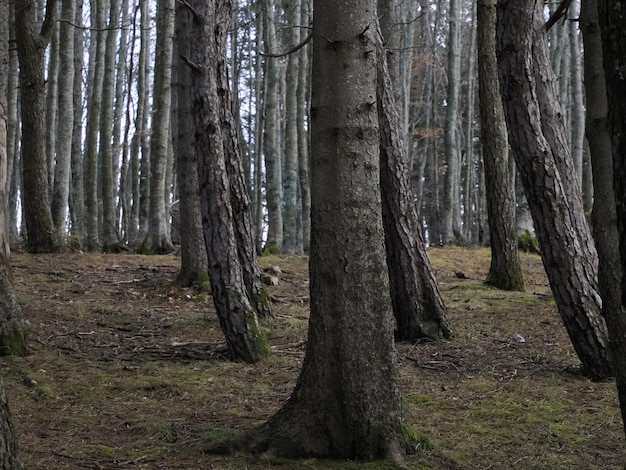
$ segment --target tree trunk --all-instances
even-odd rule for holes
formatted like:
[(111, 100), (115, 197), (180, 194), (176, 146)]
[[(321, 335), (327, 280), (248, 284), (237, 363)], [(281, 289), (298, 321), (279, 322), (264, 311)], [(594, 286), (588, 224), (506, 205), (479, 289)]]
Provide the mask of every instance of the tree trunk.
[(448, 57), (448, 81), (446, 103), (446, 112), (444, 132), (445, 148), (445, 156), (447, 169), (444, 183), (442, 228), (444, 244), (455, 243), (460, 243), (460, 199), (459, 195), (461, 166), (460, 141), (458, 134), (459, 119), (458, 118), (460, 78), (460, 58), (461, 52), (460, 33), (461, 27), (460, 8), (462, 0), (450, 0), (448, 45), (447, 43)]
[(186, 60), (192, 69), (192, 110), (195, 126), (195, 147), (198, 163), (204, 234), (209, 264), (209, 274), (213, 298), (221, 325), (230, 351), (234, 359), (255, 362), (270, 354), (269, 344), (258, 322), (257, 315), (247, 291), (237, 247), (238, 240), (233, 221), (233, 210), (231, 206), (231, 191), (226, 159), (229, 142), (225, 142), (225, 132), (223, 120), (225, 103), (223, 94), (226, 74), (226, 41), (232, 6), (229, 1), (214, 1), (192, 0), (190, 4), (197, 17), (192, 23), (191, 36), (191, 57)]
[(175, 4), (174, 0), (159, 0), (157, 18), (157, 39), (153, 94), (154, 98), (154, 107), (150, 155), (150, 215), (148, 232), (144, 244), (146, 250), (151, 253), (161, 254), (173, 251), (168, 223), (166, 219), (169, 215), (169, 208), (165, 204), (165, 194), (170, 189), (166, 187), (166, 176), (169, 144), (171, 143), (170, 118), (171, 90), (171, 73), (173, 46), (174, 22), (174, 12)]
[(104, 252), (117, 252), (121, 250), (117, 234), (117, 220), (114, 183), (114, 159), (119, 159), (113, 148), (114, 106), (116, 74), (116, 56), (119, 33), (117, 28), (120, 18), (121, 0), (111, 0), (109, 13), (108, 30), (106, 38), (102, 91), (102, 100), (100, 124), (99, 154), (100, 172), (100, 197), (102, 204), (101, 244)]
[(478, 40), (479, 104), (480, 108), (481, 138), (485, 174), (490, 245), (492, 260), (486, 283), (503, 290), (524, 291), (523, 275), (519, 258), (515, 221), (514, 187), (509, 184), (511, 180), (508, 169), (508, 145), (506, 125), (499, 84), (496, 56), (495, 31), (496, 23), (496, 0), (478, 0), (477, 8)]
[[(265, 122), (263, 141), (263, 152), (265, 159), (266, 191), (267, 210), (268, 218), (267, 237), (265, 249), (271, 252), (281, 252), (283, 244), (282, 182), (282, 167), (279, 140), (279, 116), (278, 112), (279, 102), (279, 76), (277, 59), (265, 57), (265, 74), (266, 86), (264, 100)], [(268, 0), (266, 4), (266, 22), (264, 26), (266, 52), (276, 53), (276, 33), (274, 13), (274, 6), (275, 0)]]
[(612, 375), (609, 357), (607, 330), (601, 314), (601, 303), (597, 285), (597, 255), (582, 207), (582, 201), (566, 139), (564, 125), (556, 96), (555, 79), (548, 60), (543, 14), (543, 4), (534, 0), (502, 0), (498, 8), (497, 45), (499, 72), (509, 133), (509, 140), (515, 156), (537, 233), (544, 265), (559, 311), (574, 347), (582, 363), (582, 373), (594, 379), (600, 379)]
[(56, 158), (56, 164), (54, 168), (54, 175), (51, 212), (56, 230), (56, 238), (62, 243), (66, 234), (66, 220), (67, 216), (70, 185), (71, 158), (74, 123), (74, 28), (69, 24), (75, 20), (75, 0), (62, 0), (61, 18), (66, 21), (59, 22), (59, 45), (60, 49), (59, 54), (58, 103), (58, 118)]
[[(46, 87), (44, 113), (45, 137), (45, 153), (47, 162), (48, 192), (49, 200), (52, 200), (52, 191), (54, 186), (56, 142), (56, 136), (58, 113), (58, 89), (60, 66), (60, 40), (59, 23), (55, 21), (50, 40), (47, 57)], [(58, 7), (55, 8), (55, 17), (58, 17)], [(62, 243), (62, 238), (59, 238), (59, 242)]]
[(379, 183), (379, 134), (376, 105), (376, 33), (372, 26), (375, 20), (375, 2), (355, 0), (317, 0), (314, 4), (312, 108), (312, 228), (310, 264), (311, 313), (306, 355), (296, 387), (287, 403), (264, 425), (230, 441), (231, 448), (240, 448), (289, 456), (370, 460), (390, 457), (400, 461), (405, 450), (404, 426), (395, 364), (392, 317), (384, 252)]
[(44, 52), (50, 40), (56, 11), (56, 0), (49, 0), (46, 9), (46, 17), (39, 33), (35, 19), (35, 4), (28, 0), (17, 0), (15, 8), (16, 42), (20, 65), (19, 81), (20, 85), (22, 128), (28, 131), (28, 138), (22, 141), (22, 154), (23, 210), (27, 233), (27, 250), (36, 253), (54, 252), (60, 248), (51, 214), (48, 192), (47, 167), (45, 149), (44, 104), (45, 96), (44, 67)]
[(409, 185), (406, 151), (400, 119), (395, 102), (390, 73), (386, 62), (387, 54), (381, 37), (377, 46), (378, 64), (377, 98), (380, 135), (380, 175), (382, 195), (382, 211), (391, 297), (394, 315), (396, 320), (396, 338), (413, 343), (424, 337), (434, 339), (438, 338), (442, 335), (447, 338), (452, 334), (446, 312), (425, 248), (422, 234)]
[[(604, 311), (609, 331), (622, 418), (626, 432), (626, 281), (624, 274), (626, 270), (626, 137), (626, 81), (622, 72), (626, 66), (626, 12), (619, 2), (597, 1), (584, 0), (581, 21), (585, 44), (585, 78), (588, 101), (588, 133), (593, 162), (594, 179), (600, 183), (595, 187), (598, 206), (594, 203), (594, 228), (596, 237), (603, 237), (598, 242), (600, 261), (600, 281), (605, 282)], [(613, 170), (615, 214), (610, 199), (611, 168)], [(617, 257), (615, 237), (619, 236), (619, 252), (621, 256)], [(604, 68), (599, 59), (603, 44)], [(618, 234), (615, 235), (613, 221), (617, 219)], [(601, 40), (598, 33), (598, 13), (601, 32)], [(606, 156), (612, 153), (612, 159)], [(596, 217), (596, 208), (599, 212)]]
[(174, 91), (177, 96), (177, 115), (172, 118), (177, 120), (177, 133), (174, 137), (179, 186), (181, 268), (178, 278), (178, 282), (187, 286), (206, 279), (208, 268), (207, 253), (202, 226), (197, 165), (193, 142), (193, 121), (191, 113), (191, 78), (188, 66), (183, 62), (182, 57), (189, 57), (190, 51), (189, 25), (190, 13), (185, 6), (179, 5), (176, 9), (176, 29), (175, 38), (176, 52), (174, 56), (174, 69), (177, 79)]

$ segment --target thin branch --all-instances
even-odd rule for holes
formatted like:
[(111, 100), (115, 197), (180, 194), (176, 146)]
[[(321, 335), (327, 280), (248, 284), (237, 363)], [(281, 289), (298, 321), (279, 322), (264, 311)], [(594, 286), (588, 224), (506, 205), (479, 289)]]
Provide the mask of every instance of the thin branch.
[(283, 57), (296, 52), (303, 47), (312, 39), (313, 34), (311, 31), (304, 40), (290, 49), (284, 52), (280, 53), (260, 53), (261, 56), (265, 57), (274, 58), (278, 58)]
[(562, 17), (566, 14), (572, 1), (573, 0), (562, 0), (560, 4), (552, 15), (546, 23), (546, 30), (548, 30)]

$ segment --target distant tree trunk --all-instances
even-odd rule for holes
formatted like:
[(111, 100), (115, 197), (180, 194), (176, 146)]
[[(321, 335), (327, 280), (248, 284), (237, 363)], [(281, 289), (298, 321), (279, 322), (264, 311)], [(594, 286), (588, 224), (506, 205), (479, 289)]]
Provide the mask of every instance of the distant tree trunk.
[[(73, 102), (74, 109), (73, 116), (73, 123), (71, 155), (71, 180), (69, 200), (71, 227), (71, 233), (78, 249), (82, 248), (86, 236), (85, 215), (85, 199), (83, 169), (83, 138), (82, 134), (83, 126), (83, 97), (82, 76), (84, 64), (84, 32), (78, 28), (73, 28), (74, 44), (74, 57)], [(83, 4), (76, 5), (75, 18), (76, 23), (82, 20)]]
[[(265, 58), (265, 74), (266, 86), (264, 99), (265, 121), (263, 141), (263, 152), (265, 159), (266, 193), (268, 220), (266, 247), (268, 251), (281, 251), (283, 246), (282, 182), (282, 167), (279, 140), (279, 86), (278, 61), (273, 58)], [(266, 21), (264, 27), (266, 52), (275, 53), (277, 47), (275, 22), (273, 5), (276, 0), (269, 0), (266, 4)]]
[[(298, 87), (297, 91), (298, 109), (297, 121), (298, 123), (298, 163), (300, 198), (300, 205), (302, 224), (302, 238), (301, 251), (308, 253), (310, 246), (310, 223), (311, 193), (309, 172), (310, 150), (310, 133), (308, 128), (309, 110), (310, 84), (311, 73), (310, 64), (310, 46), (308, 45), (300, 52)], [(304, 1), (301, 8), (301, 25), (305, 26), (311, 23), (308, 2)]]
[[(7, 176), (10, 183), (8, 196), (9, 206), (7, 217), (9, 217), (9, 230), (11, 243), (18, 240), (17, 212), (17, 205), (20, 167), (19, 150), (19, 138), (20, 128), (18, 124), (19, 107), (18, 92), (18, 82), (19, 68), (16, 47), (9, 48), (8, 94), (7, 127), (7, 143), (8, 163)], [(9, 24), (8, 29), (9, 41), (15, 42), (14, 2), (10, 2), (9, 7)]]
[(98, 215), (99, 211), (98, 190), (98, 138), (101, 121), (102, 94), (105, 60), (107, 31), (105, 18), (106, 10), (103, 0), (90, 0), (92, 19), (95, 29), (90, 31), (90, 51), (89, 66), (93, 79), (88, 82), (89, 86), (88, 91), (85, 170), (84, 180), (85, 184), (86, 208), (87, 246), (88, 251), (100, 251), (102, 248), (100, 236)]
[(595, 380), (613, 374), (609, 358), (607, 329), (601, 314), (601, 304), (597, 283), (597, 255), (582, 207), (582, 201), (565, 135), (565, 130), (556, 96), (555, 79), (548, 60), (543, 14), (543, 3), (532, 0), (501, 0), (498, 9), (498, 63), (510, 141), (522, 179), (540, 244), (543, 262), (559, 311), (574, 347), (582, 363), (582, 372)]
[(231, 441), (232, 447), (261, 452), (268, 451), (287, 456), (370, 460), (386, 458), (401, 460), (405, 451), (402, 412), (395, 368), (392, 319), (384, 252), (379, 183), (379, 133), (375, 100), (376, 88), (376, 56), (368, 51), (375, 50), (377, 40), (371, 27), (375, 19), (375, 4), (373, 0), (364, 5), (361, 0), (319, 0), (314, 3), (314, 38), (312, 108), (312, 161), (311, 314), (306, 355), (296, 387), (288, 401), (267, 423)]
[(392, 305), (396, 323), (396, 337), (401, 340), (415, 342), (424, 337), (435, 339), (442, 335), (447, 338), (451, 335), (450, 327), (445, 308), (436, 283), (425, 248), (422, 234), (409, 185), (406, 151), (400, 118), (397, 111), (391, 78), (386, 61), (387, 54), (381, 36), (377, 46), (378, 64), (377, 98), (380, 135), (380, 174), (382, 197), (382, 212)]
[[(46, 87), (44, 113), (45, 137), (45, 151), (47, 163), (47, 169), (49, 200), (52, 200), (52, 192), (54, 184), (55, 167), (56, 139), (58, 119), (58, 104), (57, 99), (59, 91), (58, 89), (60, 68), (60, 44), (59, 23), (55, 21), (50, 40), (47, 57)], [(55, 17), (58, 17), (58, 7), (56, 7)], [(62, 243), (61, 237), (58, 243)]]
[(170, 190), (166, 186), (166, 180), (168, 152), (171, 141), (170, 118), (171, 90), (171, 73), (173, 46), (174, 22), (174, 14), (175, 4), (174, 0), (159, 0), (157, 18), (157, 39), (153, 94), (154, 98), (154, 108), (150, 155), (150, 216), (148, 232), (144, 243), (145, 249), (151, 253), (163, 254), (173, 250), (169, 228), (166, 217), (169, 217), (169, 209), (165, 203), (165, 193)]
[(509, 185), (511, 180), (508, 169), (508, 145), (506, 124), (500, 91), (496, 55), (495, 33), (496, 21), (496, 0), (478, 0), (477, 6), (479, 97), (482, 148), (485, 173), (490, 246), (491, 250), (491, 266), (485, 282), (500, 289), (518, 291), (524, 291), (524, 281), (518, 251), (518, 243), (515, 226), (514, 186)]
[(194, 136), (193, 129), (194, 124), (191, 112), (191, 77), (189, 67), (183, 62), (182, 57), (189, 57), (191, 44), (189, 33), (190, 12), (186, 6), (178, 5), (176, 9), (176, 28), (175, 37), (174, 72), (177, 78), (173, 92), (176, 93), (178, 107), (177, 114), (173, 119), (177, 120), (177, 134), (173, 136), (177, 164), (179, 186), (181, 269), (177, 281), (183, 285), (190, 285), (196, 282), (201, 282), (207, 276), (208, 268), (207, 252), (202, 225), (197, 162), (193, 140)]
[(35, 17), (36, 4), (28, 0), (17, 0), (15, 8), (16, 42), (20, 65), (19, 81), (20, 85), (22, 128), (27, 130), (28, 138), (22, 140), (22, 175), (23, 189), (22, 200), (27, 233), (27, 250), (35, 253), (54, 252), (60, 248), (51, 213), (48, 192), (47, 168), (45, 148), (44, 104), (45, 94), (44, 71), (44, 53), (51, 37), (56, 10), (57, 0), (48, 0), (45, 20), (38, 32)]
[(204, 234), (209, 263), (209, 274), (215, 307), (230, 351), (234, 359), (255, 362), (270, 354), (270, 348), (264, 333), (258, 322), (257, 314), (249, 297), (238, 252), (238, 240), (233, 222), (232, 195), (226, 161), (229, 142), (222, 122), (225, 103), (230, 103), (230, 97), (223, 96), (226, 73), (226, 48), (227, 30), (231, 22), (231, 12), (232, 4), (228, 1), (214, 1), (192, 0), (190, 4), (198, 20), (191, 22), (191, 54), (187, 61), (192, 70), (192, 110), (195, 126), (195, 149), (198, 163)]
[[(583, 0), (581, 23), (585, 45), (585, 78), (588, 102), (588, 135), (592, 152), (594, 179), (599, 183), (595, 189), (599, 207), (594, 203), (593, 221), (598, 223), (596, 236), (604, 239), (598, 246), (600, 258), (600, 281), (605, 283), (604, 311), (609, 331), (623, 424), (626, 431), (626, 210), (626, 82), (623, 71), (626, 67), (626, 12), (620, 2), (601, 0), (595, 1)], [(616, 263), (616, 249), (613, 216), (617, 219), (620, 261)], [(614, 195), (616, 204), (614, 215), (612, 211), (610, 184), (613, 166)], [(599, 56), (603, 46), (604, 68), (599, 61)], [(601, 41), (598, 35), (598, 13), (601, 30)], [(606, 95), (602, 91), (604, 79)], [(612, 160), (606, 156), (612, 152)]]
[(66, 21), (59, 22), (59, 52), (58, 103), (58, 118), (56, 158), (56, 164), (54, 168), (54, 174), (51, 212), (56, 230), (56, 236), (59, 241), (63, 242), (66, 232), (66, 221), (68, 209), (71, 169), (71, 158), (74, 123), (74, 46), (74, 29), (71, 24), (75, 18), (75, 0), (62, 0), (61, 19)]
[(460, 243), (460, 199), (459, 195), (461, 162), (458, 131), (458, 118), (460, 78), (460, 64), (461, 46), (460, 41), (461, 19), (461, 0), (450, 0), (448, 45), (447, 43), (448, 55), (448, 81), (446, 103), (446, 112), (444, 134), (446, 162), (447, 170), (445, 174), (443, 201), (443, 244)]
[[(290, 254), (296, 253), (297, 239), (298, 199), (298, 123), (297, 119), (298, 109), (297, 94), (298, 90), (299, 66), (299, 53), (290, 53), (287, 58), (284, 119), (285, 123), (285, 141), (283, 183), (283, 252)], [(285, 41), (287, 47), (292, 47), (300, 42), (299, 24), (301, 19), (300, 10), (301, 0), (283, 0), (287, 25)]]
[(117, 234), (117, 220), (114, 183), (115, 176), (113, 160), (119, 158), (113, 148), (114, 107), (116, 75), (116, 61), (119, 35), (117, 26), (120, 20), (121, 0), (111, 0), (109, 14), (108, 29), (106, 37), (102, 91), (102, 100), (100, 124), (99, 152), (100, 174), (100, 197), (102, 204), (101, 244), (104, 252), (119, 252), (121, 248), (119, 242)]

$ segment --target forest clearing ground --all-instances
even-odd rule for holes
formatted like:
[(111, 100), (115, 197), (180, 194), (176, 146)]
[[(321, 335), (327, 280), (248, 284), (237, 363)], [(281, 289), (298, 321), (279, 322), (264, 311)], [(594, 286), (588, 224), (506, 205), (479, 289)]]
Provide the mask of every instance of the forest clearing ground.
[[(229, 362), (209, 293), (200, 287), (186, 289), (173, 286), (180, 260), (173, 256), (109, 255), (70, 253), (55, 255), (32, 255), (16, 253), (13, 258), (16, 292), (30, 326), (31, 356), (3, 359), (2, 369), (23, 457), (28, 469), (251, 469), (382, 468), (380, 463), (368, 465), (346, 462), (311, 460), (297, 462), (245, 455), (231, 457), (200, 454), (196, 449), (201, 441), (216, 439), (263, 422), (281, 406), (293, 388), (304, 354), (309, 303), (307, 257), (261, 257), (262, 267), (279, 266), (281, 271), (279, 285), (270, 287), (276, 318), (265, 325), (275, 354), (258, 365)], [(614, 382), (593, 383), (575, 374), (577, 359), (558, 316), (538, 255), (522, 255), (527, 293), (506, 293), (483, 285), (491, 257), (487, 249), (444, 248), (428, 250), (455, 334), (451, 341), (397, 346), (401, 385), (408, 424), (423, 438), (416, 454), (407, 458), (412, 469), (618, 469), (626, 462), (624, 438)]]

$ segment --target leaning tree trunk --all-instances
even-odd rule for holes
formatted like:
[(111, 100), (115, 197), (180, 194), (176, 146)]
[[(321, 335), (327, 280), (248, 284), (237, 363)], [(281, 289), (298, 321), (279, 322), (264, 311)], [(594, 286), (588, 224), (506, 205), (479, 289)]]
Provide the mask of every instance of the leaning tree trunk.
[(232, 3), (225, 1), (192, 0), (190, 5), (197, 19), (192, 24), (190, 38), (192, 42), (190, 58), (186, 61), (192, 69), (192, 111), (195, 127), (195, 150), (198, 161), (204, 235), (209, 263), (209, 274), (213, 298), (220, 322), (233, 358), (251, 362), (255, 362), (270, 354), (269, 344), (258, 322), (257, 314), (249, 297), (246, 287), (238, 251), (236, 231), (233, 221), (233, 210), (231, 206), (231, 190), (226, 160), (227, 145), (222, 120), (224, 102), (220, 92), (224, 90), (225, 58), (227, 30), (230, 23)]
[[(588, 103), (588, 136), (592, 157), (594, 178), (599, 184), (595, 187), (596, 197), (606, 205), (601, 208), (594, 203), (593, 218), (598, 224), (595, 237), (603, 237), (598, 243), (600, 259), (600, 282), (606, 282), (603, 300), (605, 317), (608, 325), (623, 423), (626, 433), (626, 300), (623, 295), (626, 291), (626, 195), (626, 83), (622, 72), (626, 66), (626, 12), (624, 8), (618, 9), (616, 3), (599, 0), (582, 0), (581, 24), (585, 48), (585, 80)], [(617, 256), (615, 240), (617, 236), (612, 222), (617, 219), (620, 257)], [(604, 43), (604, 68), (599, 58)], [(611, 178), (614, 182), (614, 191), (609, 190)], [(602, 38), (598, 33), (598, 13)], [(615, 197), (616, 207), (610, 201), (611, 196)]]
[(314, 40), (312, 98), (312, 228), (310, 264), (311, 313), (306, 355), (296, 387), (287, 403), (266, 424), (228, 442), (233, 447), (297, 457), (323, 457), (366, 460), (392, 457), (400, 459), (405, 450), (402, 411), (395, 367), (392, 316), (385, 263), (379, 182), (379, 133), (375, 98), (376, 90), (376, 33), (371, 27), (375, 21), (375, 1), (349, 0), (317, 0), (314, 4), (313, 36)]
[(582, 372), (595, 380), (613, 374), (609, 356), (607, 329), (601, 313), (601, 303), (597, 283), (597, 255), (582, 207), (582, 199), (570, 155), (559, 105), (556, 98), (555, 78), (547, 55), (546, 32), (543, 26), (542, 2), (534, 0), (501, 0), (498, 7), (497, 42), (499, 72), (509, 133), (509, 140), (515, 156), (539, 240), (543, 262), (559, 312), (575, 349), (582, 363)]
[(19, 79), (20, 87), (22, 127), (28, 134), (28, 138), (22, 140), (22, 201), (27, 233), (27, 250), (31, 252), (53, 252), (60, 248), (51, 214), (48, 191), (47, 166), (45, 151), (44, 103), (45, 95), (44, 66), (44, 52), (50, 40), (55, 16), (57, 0), (48, 0), (45, 19), (38, 33), (35, 16), (36, 4), (29, 0), (17, 0), (15, 7), (16, 42), (20, 65)]
[(442, 335), (447, 338), (452, 334), (446, 312), (425, 248), (420, 224), (415, 208), (409, 183), (405, 143), (400, 119), (396, 106), (390, 74), (386, 61), (387, 52), (383, 46), (382, 35), (377, 44), (377, 102), (380, 133), (380, 173), (382, 197), (382, 211), (392, 305), (396, 323), (396, 337), (401, 340), (415, 342), (422, 338), (436, 339)]
[(491, 263), (486, 283), (505, 290), (524, 291), (524, 281), (519, 256), (515, 224), (514, 188), (510, 184), (508, 165), (508, 145), (506, 125), (500, 92), (496, 56), (495, 34), (496, 20), (496, 0), (478, 0), (477, 8), (479, 95), (481, 138), (485, 175), (491, 258)]

